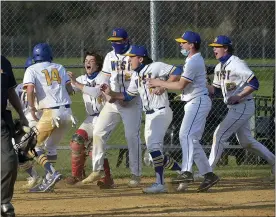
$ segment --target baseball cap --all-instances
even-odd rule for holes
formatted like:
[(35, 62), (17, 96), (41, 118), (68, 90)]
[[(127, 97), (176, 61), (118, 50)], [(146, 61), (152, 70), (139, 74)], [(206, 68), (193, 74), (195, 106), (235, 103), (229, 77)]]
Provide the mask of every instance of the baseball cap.
[(213, 43), (209, 44), (209, 46), (214, 47), (219, 47), (228, 46), (232, 46), (232, 42), (231, 42), (230, 38), (224, 35), (220, 35), (218, 36), (214, 39)]
[(132, 45), (129, 50), (130, 51), (128, 51), (123, 55), (126, 56), (139, 56), (144, 57), (148, 56), (148, 54), (146, 48), (144, 46), (136, 45)]
[(185, 42), (194, 43), (201, 43), (201, 40), (199, 34), (191, 31), (188, 31), (184, 32), (182, 36), (179, 38), (175, 39), (177, 42), (182, 43), (187, 43)]
[(128, 34), (125, 29), (121, 28), (116, 28), (112, 30), (112, 35), (107, 39), (110, 41), (120, 41), (120, 40), (128, 38)]

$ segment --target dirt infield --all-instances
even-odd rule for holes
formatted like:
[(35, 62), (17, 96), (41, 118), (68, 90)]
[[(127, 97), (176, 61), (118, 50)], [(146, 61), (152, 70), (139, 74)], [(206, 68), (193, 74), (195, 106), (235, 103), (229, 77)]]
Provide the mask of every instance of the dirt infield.
[[(274, 183), (264, 180), (252, 179), (226, 179), (222, 180), (213, 188), (207, 193), (195, 193), (200, 182), (195, 182), (187, 192), (183, 193), (175, 193), (173, 186), (168, 186), (170, 192), (166, 194), (152, 195), (146, 195), (141, 192), (141, 188), (129, 189), (126, 184), (128, 179), (119, 179), (115, 181), (117, 185), (115, 189), (103, 190), (98, 189), (98, 187), (94, 185), (74, 187), (67, 187), (62, 181), (56, 185), (55, 193), (29, 193), (25, 190), (19, 189), (23, 182), (17, 182), (13, 203), (15, 207), (17, 216), (73, 216), (77, 217), (96, 216), (275, 216), (275, 210)], [(144, 179), (141, 187), (145, 187), (153, 179)]]

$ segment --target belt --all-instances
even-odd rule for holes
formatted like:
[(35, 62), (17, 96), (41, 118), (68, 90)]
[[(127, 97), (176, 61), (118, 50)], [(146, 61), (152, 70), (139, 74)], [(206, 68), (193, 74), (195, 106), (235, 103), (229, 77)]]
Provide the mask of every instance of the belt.
[(194, 99), (198, 97), (204, 96), (209, 94), (206, 94), (208, 93), (201, 95), (200, 95), (193, 98), (187, 101), (185, 101), (186, 103), (189, 102)]
[[(59, 109), (61, 106), (52, 107), (48, 109)], [(70, 104), (64, 105), (65, 108), (70, 108)], [(63, 106), (63, 105), (62, 105)]]
[(95, 113), (91, 115), (89, 116), (99, 116), (99, 113)]
[[(246, 101), (251, 101), (252, 99), (253, 98), (249, 99), (244, 100)], [(240, 102), (237, 102), (232, 105), (240, 104)], [(242, 101), (241, 100), (241, 102), (242, 102)]]
[(165, 106), (155, 109), (145, 111), (146, 114), (153, 114), (155, 111), (160, 110), (165, 108)]

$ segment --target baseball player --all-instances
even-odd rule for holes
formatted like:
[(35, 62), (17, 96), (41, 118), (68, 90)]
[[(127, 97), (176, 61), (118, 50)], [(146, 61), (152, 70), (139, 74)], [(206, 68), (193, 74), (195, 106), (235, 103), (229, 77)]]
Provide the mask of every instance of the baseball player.
[(252, 135), (250, 129), (250, 119), (255, 112), (255, 105), (252, 93), (259, 88), (259, 83), (257, 78), (244, 61), (233, 55), (233, 48), (232, 43), (229, 37), (224, 35), (221, 35), (217, 37), (209, 46), (213, 47), (215, 58), (220, 61), (215, 68), (215, 73), (212, 88), (212, 92), (214, 92), (216, 88), (221, 88), (224, 99), (224, 103), (226, 103), (229, 110), (226, 116), (216, 129), (213, 136), (213, 142), (209, 160), (210, 165), (214, 168), (222, 155), (223, 149), (223, 145), (234, 132), (241, 146), (263, 158), (271, 165), (273, 174), (275, 174), (275, 155), (269, 151), (266, 147), (257, 141)]
[[(73, 93), (69, 78), (64, 67), (60, 64), (52, 63), (52, 54), (51, 47), (45, 43), (39, 43), (33, 49), (33, 59), (35, 63), (32, 66), (28, 67), (24, 75), (23, 84), (27, 92), (28, 108), (33, 119), (38, 122), (36, 126), (38, 131), (36, 151), (38, 160), (44, 167), (48, 174), (43, 180), (41, 184), (36, 186), (29, 191), (32, 192), (45, 192), (51, 190), (54, 186), (63, 176), (57, 171), (56, 171), (45, 155), (42, 146), (48, 137), (49, 143), (57, 146), (65, 134), (71, 121), (73, 121), (71, 107), (70, 109), (71, 100), (68, 93)], [(34, 95), (34, 89), (38, 105), (38, 110), (43, 110), (40, 119), (35, 115), (37, 110), (35, 106)]]
[(147, 50), (142, 46), (132, 45), (130, 50), (125, 55), (130, 57), (131, 67), (135, 72), (132, 76), (128, 89), (121, 93), (114, 92), (106, 85), (102, 85), (102, 89), (106, 94), (110, 95), (112, 99), (130, 101), (136, 97), (139, 93), (143, 104), (143, 109), (146, 115), (145, 118), (145, 140), (147, 148), (152, 158), (156, 176), (156, 183), (142, 190), (145, 193), (161, 193), (168, 192), (164, 184), (164, 168), (179, 171), (181, 170), (180, 166), (171, 158), (163, 155), (163, 142), (165, 134), (172, 120), (172, 111), (169, 105), (169, 103), (167, 91), (164, 91), (160, 96), (152, 92), (153, 88), (148, 88), (146, 82), (146, 78), (158, 78), (162, 80), (167, 80), (170, 76), (173, 80), (178, 78), (182, 72), (182, 69), (177, 67), (160, 62), (152, 63), (152, 60), (148, 57)]
[[(98, 117), (100, 112), (101, 111), (105, 101), (100, 90), (99, 86), (102, 82), (101, 78), (106, 79), (106, 76), (102, 76), (100, 72), (102, 68), (103, 62), (103, 57), (96, 53), (89, 51), (87, 51), (85, 55), (84, 65), (86, 73), (76, 78), (72, 72), (67, 72), (71, 79), (71, 83), (75, 91), (83, 91), (83, 98), (87, 115), (87, 117), (73, 136), (70, 145), (72, 150), (71, 157), (72, 176), (66, 179), (66, 183), (72, 185), (84, 179), (84, 167), (86, 159), (87, 153), (85, 153), (91, 151), (91, 146), (93, 135), (93, 130), (97, 122)], [(101, 188), (112, 188), (114, 184), (111, 174), (108, 160), (106, 157), (104, 160), (104, 165), (105, 177), (96, 183)], [(89, 155), (91, 156), (91, 152)], [(108, 83), (108, 77), (107, 80)]]
[[(46, 162), (49, 162), (51, 165), (55, 163), (57, 159), (57, 152), (56, 145), (52, 143), (52, 138), (48, 137), (46, 141), (44, 143), (44, 147), (42, 148), (47, 150), (47, 158), (46, 160), (44, 156), (39, 158), (35, 157), (31, 152), (29, 153), (31, 157), (33, 157), (35, 161), (43, 167)], [(26, 171), (26, 172), (31, 176), (27, 178), (27, 184), (23, 185), (22, 188), (29, 189), (33, 188), (34, 187), (42, 182), (42, 177), (40, 177), (33, 166), (32, 162), (31, 161), (27, 161), (24, 163), (19, 163), (19, 168)], [(33, 118), (28, 107), (27, 94), (26, 90), (24, 90), (23, 85), (24, 84), (19, 84), (16, 88), (16, 92), (19, 97), (24, 114), (29, 123), (29, 127), (34, 127), (37, 125), (37, 121)], [(33, 60), (30, 56), (26, 61), (25, 66), (25, 71), (29, 66), (33, 64)], [(42, 113), (41, 109), (36, 112), (36, 116), (40, 118), (42, 114)], [(45, 172), (46, 177), (50, 176), (49, 172), (46, 169)], [(35, 97), (35, 106), (38, 110), (38, 106), (36, 98)]]
[(197, 190), (199, 192), (207, 191), (212, 186), (218, 182), (219, 178), (213, 172), (209, 164), (208, 159), (200, 143), (204, 130), (207, 117), (211, 108), (211, 101), (208, 95), (205, 64), (204, 60), (199, 51), (201, 40), (199, 34), (191, 31), (185, 31), (182, 37), (175, 39), (180, 45), (182, 54), (187, 57), (183, 69), (183, 73), (180, 80), (175, 82), (170, 82), (154, 79), (149, 79), (149, 87), (153, 87), (160, 86), (168, 89), (177, 90), (182, 90), (182, 95), (181, 100), (186, 102), (184, 109), (185, 113), (181, 126), (179, 134), (180, 143), (182, 148), (182, 173), (172, 182), (179, 182), (178, 191), (183, 191), (187, 189), (189, 183), (194, 182), (192, 170), (193, 160), (196, 164), (200, 174), (204, 175), (204, 179)]
[[(98, 118), (97, 124), (94, 129), (93, 134), (93, 152), (92, 150), (93, 171), (87, 178), (82, 181), (84, 185), (98, 180), (104, 175), (103, 167), (105, 155), (105, 145), (111, 133), (115, 128), (121, 119), (124, 125), (125, 135), (129, 151), (129, 165), (132, 175), (131, 179), (128, 184), (129, 187), (135, 187), (139, 185), (140, 181), (142, 161), (142, 157), (140, 137), (140, 127), (142, 115), (142, 110), (141, 101), (138, 97), (130, 102), (126, 102), (122, 100), (117, 101), (113, 103), (112, 101), (107, 101)], [(127, 32), (122, 28), (114, 28), (111, 35), (108, 39), (111, 43), (113, 50), (106, 55), (102, 70), (105, 76), (108, 76), (112, 90), (119, 93), (126, 91), (129, 85), (131, 76), (133, 72), (131, 71), (129, 61), (128, 62), (129, 57), (122, 55), (129, 49), (130, 45)]]
[[(42, 182), (42, 177), (39, 176), (39, 175), (33, 166), (32, 162), (31, 161), (27, 161), (23, 163), (19, 163), (19, 168), (23, 170), (29, 174), (29, 176), (27, 179), (27, 184), (23, 185), (22, 188), (27, 189), (33, 188), (34, 187)], [(23, 89), (23, 84), (19, 84), (16, 88), (16, 90), (15, 90), (19, 97), (23, 110), (24, 114), (26, 117), (28, 121), (29, 125), (30, 128), (34, 127), (37, 125), (37, 121), (33, 118), (28, 107), (27, 95), (26, 90)], [(29, 153), (31, 157), (33, 157), (35, 161), (43, 167), (45, 162), (47, 161), (51, 164), (55, 163), (57, 159), (57, 151), (56, 146), (55, 144), (51, 144), (52, 140), (51, 138), (46, 138), (48, 139), (44, 142), (44, 146), (43, 148), (47, 150), (47, 159), (34, 157), (33, 153)], [(41, 117), (42, 114), (40, 109), (36, 114), (37, 117)], [(36, 100), (35, 99), (35, 105), (37, 109), (38, 107)], [(45, 170), (46, 176), (49, 175), (47, 170)], [(43, 162), (40, 160), (43, 159)]]

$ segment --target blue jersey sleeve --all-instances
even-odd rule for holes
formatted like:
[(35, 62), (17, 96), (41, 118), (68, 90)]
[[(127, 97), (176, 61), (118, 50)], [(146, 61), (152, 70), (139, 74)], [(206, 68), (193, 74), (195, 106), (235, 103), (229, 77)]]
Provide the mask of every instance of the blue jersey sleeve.
[(124, 101), (130, 101), (136, 97), (135, 95), (131, 95), (126, 92), (123, 92), (124, 97)]
[(181, 76), (179, 75), (181, 75), (183, 71), (183, 67), (179, 66), (176, 66), (174, 70), (172, 71), (171, 75)]

